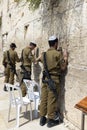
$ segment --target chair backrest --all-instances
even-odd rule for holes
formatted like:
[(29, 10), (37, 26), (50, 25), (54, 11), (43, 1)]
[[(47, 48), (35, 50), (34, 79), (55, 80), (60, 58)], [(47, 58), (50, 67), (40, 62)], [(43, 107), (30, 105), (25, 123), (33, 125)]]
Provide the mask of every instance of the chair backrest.
[(38, 88), (38, 92), (40, 97), (39, 86), (35, 81), (24, 79), (23, 82), (25, 83), (28, 93), (29, 99), (32, 100), (36, 97), (35, 96), (34, 89), (36, 85)]
[[(9, 99), (11, 104), (16, 105), (20, 105), (18, 104), (22, 105), (23, 103), (22, 95), (20, 87), (18, 87), (18, 86), (7, 83), (5, 84), (9, 93)], [(15, 90), (16, 88), (16, 92)]]

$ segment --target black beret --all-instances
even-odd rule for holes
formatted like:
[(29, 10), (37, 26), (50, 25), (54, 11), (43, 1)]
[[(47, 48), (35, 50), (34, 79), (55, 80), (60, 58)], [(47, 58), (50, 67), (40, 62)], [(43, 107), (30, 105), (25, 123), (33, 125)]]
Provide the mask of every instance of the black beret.
[(15, 43), (11, 43), (10, 45), (11, 49), (12, 47), (16, 48), (17, 47)]

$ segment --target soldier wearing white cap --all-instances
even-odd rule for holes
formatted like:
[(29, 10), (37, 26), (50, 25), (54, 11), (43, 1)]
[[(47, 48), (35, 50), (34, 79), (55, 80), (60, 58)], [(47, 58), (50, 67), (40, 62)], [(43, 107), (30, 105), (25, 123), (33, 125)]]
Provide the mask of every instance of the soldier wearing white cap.
[(32, 42), (30, 42), (29, 46), (25, 47), (22, 51), (21, 56), (21, 75), (22, 73), (21, 78), (22, 78), (21, 82), (22, 96), (25, 96), (26, 94), (26, 88), (24, 84), (23, 83), (23, 79), (31, 79), (31, 67), (32, 63), (34, 60), (34, 55), (32, 55), (32, 49), (33, 51), (36, 46), (36, 43)]
[[(43, 83), (41, 92), (41, 96), (40, 111), (40, 117), (41, 115), (40, 121), (40, 125), (42, 126), (46, 124), (46, 121), (47, 123), (47, 128), (48, 127), (51, 127), (56, 125), (59, 124), (60, 118), (57, 114), (58, 114), (58, 109), (60, 109), (58, 105), (59, 105), (57, 101), (58, 101), (58, 97), (60, 90), (60, 80), (59, 76), (60, 78), (61, 68), (62, 70), (66, 69), (67, 63), (67, 54), (64, 58), (63, 56), (58, 50), (57, 52), (58, 44), (58, 38), (56, 36), (52, 36), (50, 37), (49, 37), (48, 41), (49, 45), (49, 49), (44, 53), (42, 53), (42, 54), (37, 60), (37, 61), (41, 61), (43, 64), (43, 76), (42, 81)], [(55, 88), (55, 93), (53, 89), (53, 88), (51, 90), (51, 82), (48, 82), (50, 81), (54, 82), (54, 85), (52, 87), (56, 87)], [(48, 72), (50, 76), (48, 76), (46, 66), (47, 63)], [(45, 53), (46, 59), (44, 59), (44, 55)], [(48, 118), (48, 123), (47, 120), (47, 119)], [(45, 62), (46, 60), (46, 64)], [(47, 117), (46, 117), (47, 114)]]

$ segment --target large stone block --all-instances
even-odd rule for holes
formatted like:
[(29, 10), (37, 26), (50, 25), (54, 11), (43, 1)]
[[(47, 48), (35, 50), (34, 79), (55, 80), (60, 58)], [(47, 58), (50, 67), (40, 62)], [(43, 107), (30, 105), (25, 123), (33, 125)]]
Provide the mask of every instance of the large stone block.
[(19, 54), (20, 55), (22, 48), (29, 44), (30, 41), (32, 40), (37, 42), (40, 49), (40, 53), (48, 49), (48, 38), (50, 35), (54, 35), (58, 36), (59, 40), (59, 45), (68, 50), (69, 54), (68, 66), (68, 70), (67, 74), (65, 78), (65, 84), (63, 94), (63, 98), (62, 100), (64, 104), (63, 105), (63, 109), (65, 109), (65, 114), (68, 119), (75, 125), (80, 127), (80, 125), (81, 121), (79, 117), (81, 117), (81, 112), (75, 109), (74, 106), (80, 99), (87, 95), (87, 65), (87, 13), (87, 0), (65, 0), (51, 1), (53, 2), (51, 5), (50, 0), (44, 2), (46, 3), (42, 3), (41, 7), (37, 10), (33, 12), (28, 8), (28, 4), (24, 1), (20, 2), (17, 6), (17, 3), (13, 1), (9, 0), (9, 5), (8, 7), (7, 0), (4, 0), (2, 4), (3, 4), (2, 9), (2, 18), (3, 22), (1, 30), (2, 34), (6, 34), (7, 31), (8, 33), (7, 37), (5, 36), (1, 39), (6, 50), (9, 46), (10, 42), (15, 41), (18, 47), (17, 50)]

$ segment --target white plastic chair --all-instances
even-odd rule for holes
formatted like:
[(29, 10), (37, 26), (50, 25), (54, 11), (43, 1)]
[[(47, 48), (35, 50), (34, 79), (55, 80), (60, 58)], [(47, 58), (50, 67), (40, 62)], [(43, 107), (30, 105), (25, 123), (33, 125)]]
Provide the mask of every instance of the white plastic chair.
[[(26, 108), (26, 112), (27, 110), (28, 105), (30, 105), (30, 120), (32, 120), (32, 113), (31, 100), (30, 102), (29, 98), (25, 97), (22, 97), (22, 95), (20, 87), (19, 88), (18, 84), (13, 85), (8, 83), (5, 84), (9, 93), (9, 109), (8, 116), (8, 120), (9, 122), (10, 118), (11, 107), (14, 106), (16, 107), (16, 127), (19, 127), (19, 121), (20, 113), (23, 105), (24, 106), (25, 104)], [(15, 88), (16, 90), (17, 91), (14, 90)], [(12, 87), (12, 91), (11, 89)]]
[[(27, 93), (30, 100), (34, 102), (34, 108), (35, 112), (34, 115), (37, 119), (38, 115), (38, 107), (40, 99), (40, 86), (38, 85), (39, 84), (34, 81), (25, 79), (22, 81), (24, 82), (27, 89)], [(34, 91), (34, 87), (37, 86), (38, 87), (38, 91), (36, 92)]]

